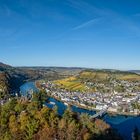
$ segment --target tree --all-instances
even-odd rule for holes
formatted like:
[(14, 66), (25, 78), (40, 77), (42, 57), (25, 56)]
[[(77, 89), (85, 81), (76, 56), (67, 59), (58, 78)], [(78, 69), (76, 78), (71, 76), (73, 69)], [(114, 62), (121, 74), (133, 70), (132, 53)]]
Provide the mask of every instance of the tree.
[(12, 99), (3, 105), (1, 109), (1, 115), (0, 113), (1, 118), (0, 123), (0, 127), (1, 131), (7, 128), (8, 126), (8, 122), (10, 115), (10, 113), (14, 112), (14, 108), (17, 102), (16, 99), (12, 98), (14, 99)]
[(80, 116), (80, 121), (82, 125), (84, 128), (88, 126), (89, 123), (91, 123), (91, 119), (90, 121), (88, 114), (82, 113)]
[(30, 116), (30, 114), (25, 112), (24, 112), (20, 114), (20, 124), (21, 124), (20, 128), (23, 133), (25, 133), (25, 136), (27, 140), (31, 140), (33, 137), (34, 133), (38, 131), (39, 125), (39, 121), (34, 118), (35, 117)]
[(76, 121), (74, 119), (70, 122), (68, 122), (68, 126), (66, 130), (67, 134), (67, 140), (73, 140), (77, 139), (77, 137), (79, 133), (79, 128), (80, 128), (78, 123), (76, 123)]
[(30, 118), (27, 123), (26, 126), (26, 136), (27, 140), (31, 140), (32, 139), (34, 134), (38, 131), (39, 123), (38, 121), (33, 118)]
[(23, 111), (24, 111), (24, 110), (26, 106), (23, 104), (19, 102), (15, 105), (14, 111), (15, 109), (15, 112), (19, 114)]
[(11, 115), (9, 119), (9, 127), (12, 134), (15, 134), (18, 130), (18, 126), (17, 119), (15, 115)]
[(44, 106), (43, 105), (47, 99), (47, 96), (45, 92), (43, 91), (41, 91), (37, 93), (33, 93), (32, 101), (37, 103), (38, 105), (38, 109), (40, 109)]
[(73, 111), (72, 113), (71, 109), (69, 105), (68, 107), (65, 111), (63, 115), (63, 118), (67, 120), (68, 121), (72, 121), (73, 119)]

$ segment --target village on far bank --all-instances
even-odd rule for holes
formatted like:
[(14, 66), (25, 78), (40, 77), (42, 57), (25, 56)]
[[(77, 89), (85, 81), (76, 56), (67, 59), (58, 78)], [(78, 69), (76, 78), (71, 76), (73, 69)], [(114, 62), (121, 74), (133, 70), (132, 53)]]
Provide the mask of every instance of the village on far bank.
[[(91, 110), (101, 111), (102, 110), (107, 110), (108, 113), (126, 115), (135, 116), (140, 115), (140, 91), (136, 89), (138, 88), (136, 87), (140, 85), (140, 82), (131, 82), (123, 80), (120, 81), (116, 80), (112, 80), (110, 88), (103, 83), (101, 83), (85, 82), (86, 88), (89, 89), (93, 87), (99, 90), (98, 91), (90, 92), (89, 91), (91, 90), (86, 90), (89, 92), (75, 90), (71, 90), (64, 87), (64, 85), (59, 83), (59, 84), (55, 81), (38, 80), (36, 83), (37, 87), (46, 91), (48, 95), (63, 102), (64, 102), (65, 105), (74, 105), (83, 108)], [(118, 91), (113, 88), (118, 86), (123, 87), (123, 91), (119, 90)]]

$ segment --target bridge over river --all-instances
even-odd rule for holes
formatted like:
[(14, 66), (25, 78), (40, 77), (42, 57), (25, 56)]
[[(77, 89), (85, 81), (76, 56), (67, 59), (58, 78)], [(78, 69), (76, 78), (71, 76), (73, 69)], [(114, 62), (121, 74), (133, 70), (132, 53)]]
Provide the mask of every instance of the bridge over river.
[(90, 117), (90, 119), (94, 119), (100, 117), (101, 117), (107, 113), (108, 107), (107, 108), (100, 111), (95, 114), (94, 115)]
[(100, 117), (101, 117), (107, 113), (108, 108), (112, 106), (112, 101), (113, 103), (114, 99), (113, 97), (111, 101), (110, 102), (110, 103), (107, 104), (107, 107), (101, 110), (95, 114), (90, 117), (90, 119), (94, 119)]
[(112, 100), (111, 102), (107, 104), (107, 107), (101, 110), (95, 114), (90, 117), (90, 119), (94, 119), (100, 117), (101, 117), (106, 114), (108, 109), (111, 105), (111, 103), (114, 101)]

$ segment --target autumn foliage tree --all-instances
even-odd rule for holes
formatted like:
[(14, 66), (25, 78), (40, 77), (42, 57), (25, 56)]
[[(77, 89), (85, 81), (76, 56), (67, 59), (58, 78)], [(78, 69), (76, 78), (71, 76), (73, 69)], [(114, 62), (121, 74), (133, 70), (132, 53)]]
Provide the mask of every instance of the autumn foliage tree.
[[(70, 107), (66, 110), (63, 116), (59, 116), (57, 113), (57, 108), (51, 109), (47, 107), (42, 105), (44, 101), (44, 95), (35, 95), (32, 101), (22, 102), (18, 99), (13, 98), (13, 99), (9, 101), (1, 107), (0, 120), (0, 140), (55, 140), (53, 139), (60, 140), (90, 140), (95, 139), (93, 140), (98, 140), (99, 138), (104, 140), (106, 138), (115, 140), (119, 140), (120, 138), (114, 133), (113, 132), (109, 125), (104, 122), (100, 120), (91, 121), (88, 115), (83, 113), (80, 117), (78, 114), (72, 112), (70, 108)], [(42, 99), (42, 101), (39, 100)]]

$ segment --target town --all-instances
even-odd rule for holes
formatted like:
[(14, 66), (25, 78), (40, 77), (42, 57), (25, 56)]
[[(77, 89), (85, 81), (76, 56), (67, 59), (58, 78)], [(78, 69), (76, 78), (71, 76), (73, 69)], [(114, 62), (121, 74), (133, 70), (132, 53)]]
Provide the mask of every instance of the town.
[[(140, 107), (139, 109), (140, 101), (140, 92), (131, 92), (130, 93), (131, 89), (127, 88), (127, 92), (117, 92), (114, 90), (113, 89), (111, 93), (107, 92), (105, 93), (98, 92), (90, 93), (85, 93), (77, 91), (69, 91), (65, 89), (58, 88), (58, 87), (54, 82), (48, 81), (47, 82), (43, 81), (44, 82), (40, 82), (40, 86), (43, 90), (44, 88), (50, 97), (51, 96), (59, 100), (64, 102), (65, 105), (74, 105), (83, 108), (87, 109), (92, 110), (100, 111), (106, 109), (108, 113), (118, 114), (129, 115), (139, 115), (140, 113)], [(129, 87), (134, 86), (131, 82), (130, 84), (126, 81), (122, 81), (122, 83)], [(139, 83), (133, 83), (136, 85)], [(92, 83), (89, 84), (92, 85)]]

